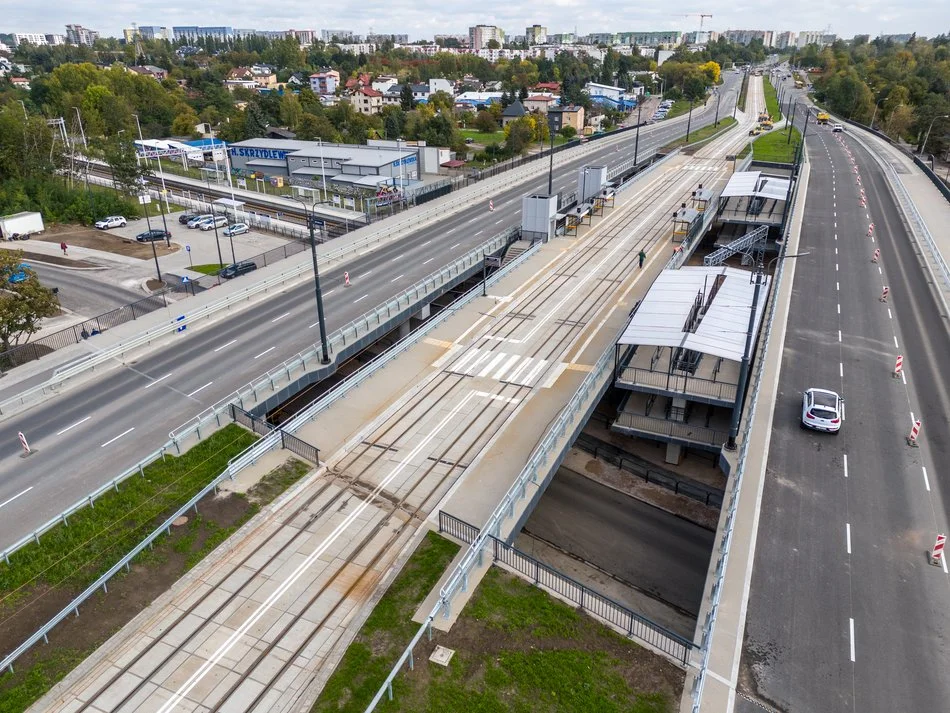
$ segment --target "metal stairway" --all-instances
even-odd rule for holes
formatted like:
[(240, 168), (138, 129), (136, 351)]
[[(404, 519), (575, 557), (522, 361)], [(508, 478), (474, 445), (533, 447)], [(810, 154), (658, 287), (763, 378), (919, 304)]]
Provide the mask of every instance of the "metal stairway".
[(751, 259), (754, 253), (756, 263), (761, 262), (765, 247), (768, 233), (768, 226), (760, 226), (704, 257), (704, 266), (720, 266), (729, 258), (738, 253), (743, 254), (743, 264), (748, 264), (746, 260)]

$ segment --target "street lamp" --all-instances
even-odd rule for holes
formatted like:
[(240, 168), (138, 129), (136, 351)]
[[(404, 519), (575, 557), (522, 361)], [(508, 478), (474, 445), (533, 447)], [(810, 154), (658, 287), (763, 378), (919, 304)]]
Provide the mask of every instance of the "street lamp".
[(321, 345), (321, 364), (330, 364), (324, 309), (316, 249), (316, 242), (314, 228), (314, 213), (317, 202), (309, 207), (301, 198), (290, 198), (301, 204), (304, 208), (309, 233), (315, 284), (315, 295), (317, 306)]
[(877, 101), (874, 108), (871, 119), (869, 127), (871, 129), (873, 129), (874, 121), (877, 111), (880, 106), (881, 102), (883, 102), (887, 97), (883, 97)]
[(718, 126), (718, 122), (719, 110), (722, 97), (722, 93), (717, 90), (717, 100), (716, 111), (715, 115), (714, 126)]
[(548, 194), (549, 196), (553, 195), (553, 164), (554, 134), (555, 136), (553, 115), (550, 111), (547, 116), (550, 139), (551, 144), (550, 148), (549, 163)]
[(763, 283), (762, 279), (771, 267), (772, 263), (780, 260), (791, 259), (811, 254), (808, 251), (794, 254), (774, 257), (763, 270), (761, 264), (755, 272), (750, 275), (750, 282), (754, 281), (754, 289), (744, 350), (741, 362), (739, 380), (736, 393), (736, 402), (733, 408), (728, 439), (724, 449), (731, 451), (736, 450), (736, 441), (741, 413), (741, 407), (744, 400), (744, 392), (747, 384), (749, 367), (760, 289)]
[(687, 129), (685, 143), (687, 144), (689, 143), (689, 139), (691, 123), (691, 116), (693, 105), (693, 100), (694, 99), (690, 98), (690, 105), (689, 112)]
[(634, 167), (636, 167), (638, 155), (639, 137), (641, 121), (642, 103), (642, 95), (641, 100), (638, 104), (638, 114), (636, 131), (635, 144)]
[(941, 119), (945, 119), (950, 118), (950, 115), (940, 115), (934, 117), (931, 122), (925, 135), (920, 151), (918, 155), (923, 155), (926, 151), (926, 147), (932, 127), (936, 120)]

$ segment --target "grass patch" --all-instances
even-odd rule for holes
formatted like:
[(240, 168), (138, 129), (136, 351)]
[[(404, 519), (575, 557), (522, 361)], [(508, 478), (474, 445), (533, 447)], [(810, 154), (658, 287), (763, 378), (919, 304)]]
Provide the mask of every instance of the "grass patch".
[(747, 98), (749, 77), (748, 73), (744, 73), (740, 90), (738, 101), (739, 110), (745, 111)]
[(499, 143), (504, 141), (505, 135), (503, 130), (492, 132), (483, 132), (473, 129), (460, 129), (461, 136), (466, 139), (470, 138), (476, 143), (486, 146)]
[[(394, 681), (394, 701), (384, 700), (376, 709), (390, 713), (429, 711), (443, 713), (500, 712), (543, 713), (673, 713), (683, 688), (684, 674), (680, 669), (525, 582), (494, 567), (490, 569), (450, 632), (435, 632), (432, 643), (424, 638), (415, 651), (415, 670), (404, 669)], [(340, 689), (336, 679), (365, 678), (365, 670), (354, 664), (373, 660), (369, 646), (380, 642), (366, 626), (331, 679), (312, 711), (363, 711), (368, 698), (358, 697), (354, 689)], [(448, 668), (429, 663), (427, 657), (438, 643), (456, 651)], [(369, 694), (374, 694), (390, 667), (380, 670)], [(410, 636), (416, 630), (413, 624), (405, 633)], [(357, 661), (353, 648), (359, 649), (361, 658)]]
[(768, 77), (763, 77), (763, 86), (766, 108), (773, 122), (779, 122), (782, 116), (778, 103), (777, 94), (775, 89)]
[[(270, 502), (310, 470), (310, 466), (294, 458), (290, 458), (251, 487), (246, 494), (223, 494), (202, 501), (197, 515), (190, 511), (187, 526), (173, 528), (170, 536), (158, 539), (153, 551), (147, 550), (138, 558), (129, 574), (122, 573), (109, 582), (109, 594), (100, 593), (89, 599), (82, 609), (83, 616), (78, 619), (67, 619), (50, 633), (50, 646), (37, 645), (18, 660), (13, 674), (6, 672), (0, 677), (0, 713), (11, 713), (25, 710), (71, 671), (116, 631), (133, 618), (168, 587)], [(34, 617), (33, 630), (56, 611), (51, 611), (42, 617)], [(55, 592), (67, 601), (80, 590)], [(236, 425), (225, 429), (235, 436)], [(196, 447), (177, 460), (184, 460)], [(20, 642), (11, 640), (8, 648)], [(23, 640), (31, 631), (18, 637)]]
[(364, 711), (419, 626), (410, 619), (420, 604), (437, 582), (458, 551), (459, 546), (430, 531), (374, 609), (325, 686), (311, 711)]
[(671, 119), (688, 113), (690, 109), (690, 102), (686, 100), (677, 100), (670, 108), (666, 116), (667, 119)]
[(187, 269), (207, 275), (215, 275), (225, 266), (220, 264), (200, 264), (191, 266)]
[[(689, 139), (689, 145), (705, 140), (726, 130), (737, 123), (735, 119), (728, 116), (719, 120), (719, 127), (712, 124), (697, 129), (690, 132)], [(674, 148), (687, 145), (685, 136), (667, 144), (666, 148)]]
[(789, 140), (787, 130), (774, 130), (759, 136), (752, 144), (753, 156), (754, 160), (782, 163), (793, 163), (799, 146), (801, 142), (801, 135), (797, 128), (793, 127), (791, 139)]

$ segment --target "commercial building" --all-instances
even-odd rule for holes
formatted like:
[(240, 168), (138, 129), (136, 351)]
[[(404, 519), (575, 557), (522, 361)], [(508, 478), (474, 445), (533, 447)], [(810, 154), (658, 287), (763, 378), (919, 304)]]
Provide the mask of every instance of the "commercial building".
[(491, 25), (478, 25), (469, 28), (469, 47), (473, 50), (477, 50), (486, 49), (488, 44), (491, 40), (495, 40), (500, 46), (504, 44), (505, 38), (504, 32), (501, 28)]
[(81, 25), (75, 24), (66, 24), (66, 39), (68, 43), (76, 45), (87, 46), (92, 46), (99, 37), (99, 32), (85, 28)]
[(185, 40), (192, 41), (202, 37), (207, 37), (223, 41), (226, 41), (234, 38), (235, 32), (232, 27), (224, 26), (179, 26), (172, 28), (173, 37), (175, 41)]
[(525, 34), (525, 38), (528, 45), (547, 44), (547, 28), (536, 24), (526, 28)]

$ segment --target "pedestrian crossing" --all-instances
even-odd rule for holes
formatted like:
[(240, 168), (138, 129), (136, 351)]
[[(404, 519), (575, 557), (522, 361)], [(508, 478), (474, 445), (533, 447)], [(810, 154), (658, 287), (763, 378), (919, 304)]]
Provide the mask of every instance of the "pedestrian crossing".
[(449, 362), (445, 368), (446, 372), (481, 378), (486, 378), (522, 386), (535, 386), (553, 362), (543, 359), (472, 347), (468, 349), (459, 357)]

